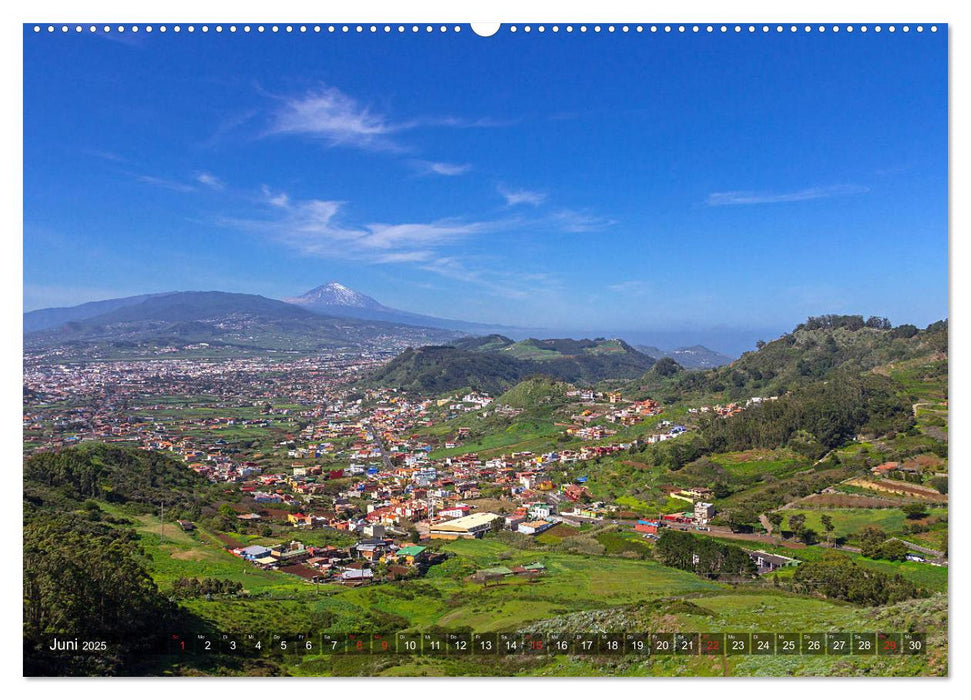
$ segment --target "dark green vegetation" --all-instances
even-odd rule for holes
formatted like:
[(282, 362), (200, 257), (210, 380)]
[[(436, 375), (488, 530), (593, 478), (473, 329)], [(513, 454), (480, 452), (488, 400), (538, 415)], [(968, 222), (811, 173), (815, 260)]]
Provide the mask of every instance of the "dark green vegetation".
[[(93, 498), (124, 504), (136, 513), (163, 501), (183, 509), (196, 507), (204, 481), (164, 455), (123, 448), (94, 446), (31, 457), (24, 465), (24, 672), (29, 675), (91, 675), (120, 673), (143, 653), (164, 643), (165, 630), (187, 623), (187, 616), (160, 594), (144, 563), (144, 554), (127, 519), (108, 515)], [(52, 638), (98, 640), (108, 643), (105, 654), (51, 655), (46, 646)]]
[(632, 389), (654, 394), (656, 398), (668, 402), (706, 395), (718, 395), (723, 400), (745, 399), (749, 397), (778, 395), (802, 385), (826, 379), (840, 369), (858, 374), (891, 363), (898, 363), (917, 358), (944, 357), (947, 351), (947, 321), (939, 321), (922, 330), (909, 326), (890, 328), (879, 318), (869, 323), (861, 316), (814, 317), (780, 338), (762, 345), (757, 351), (746, 353), (730, 364), (713, 370), (697, 372), (679, 372), (667, 377), (648, 374), (630, 385)]
[(756, 568), (751, 559), (741, 547), (732, 544), (722, 543), (710, 538), (698, 537), (687, 532), (664, 530), (656, 545), (656, 555), (659, 561), (665, 565), (696, 573), (712, 579), (735, 579), (755, 576)]
[(371, 375), (368, 382), (371, 386), (390, 387), (424, 395), (434, 395), (462, 388), (469, 388), (497, 395), (530, 376), (540, 374), (569, 383), (589, 385), (608, 379), (630, 379), (641, 375), (654, 363), (654, 359), (636, 350), (621, 340), (528, 339), (517, 343), (498, 335), (456, 341), (447, 346), (427, 347), (406, 350), (387, 365)]
[(86, 499), (97, 499), (120, 504), (131, 504), (134, 508), (153, 509), (164, 503), (174, 515), (184, 510), (198, 510), (209, 487), (208, 481), (162, 453), (96, 444), (36, 455), (26, 460), (24, 467), (24, 498), (26, 503), (39, 507), (69, 507)]
[(889, 575), (861, 565), (838, 553), (829, 553), (820, 560), (803, 564), (796, 569), (792, 578), (795, 590), (816, 593), (832, 599), (842, 600), (861, 605), (876, 606), (895, 603), (921, 596), (922, 592), (912, 583), (899, 574)]
[[(139, 560), (142, 549), (134, 542), (131, 530), (91, 520), (81, 515), (39, 509), (29, 506), (24, 513), (24, 582), (23, 586), (24, 644), (24, 675), (97, 675), (118, 673), (135, 658), (164, 642), (164, 628), (179, 624), (179, 611), (164, 598)], [(51, 654), (47, 648), (53, 638), (105, 641), (108, 646), (103, 654)]]
[(407, 342), (440, 342), (456, 336), (455, 332), (374, 321), (320, 316), (297, 306), (255, 295), (214, 292), (175, 292), (144, 297), (135, 303), (120, 306), (94, 316), (66, 321), (63, 325), (30, 333), (25, 337), (25, 349), (34, 349), (49, 346), (65, 346), (129, 351), (206, 343), (211, 346), (234, 348), (241, 350), (272, 350), (292, 352), (312, 352), (330, 349), (362, 347), (382, 339), (394, 338)]
[(725, 419), (715, 417), (703, 418), (698, 430), (707, 452), (720, 452), (753, 449), (786, 447), (811, 459), (817, 459), (830, 450), (844, 444), (859, 434), (874, 436), (906, 431), (914, 425), (911, 403), (898, 394), (898, 387), (888, 378), (873, 374), (863, 375), (842, 372), (833, 375), (829, 381), (812, 383), (798, 388), (774, 401), (767, 401)]

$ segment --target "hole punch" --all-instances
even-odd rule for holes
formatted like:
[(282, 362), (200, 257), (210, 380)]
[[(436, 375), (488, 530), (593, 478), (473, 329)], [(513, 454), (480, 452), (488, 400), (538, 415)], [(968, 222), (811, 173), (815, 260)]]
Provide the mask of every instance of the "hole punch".
[(494, 35), (501, 29), (501, 23), (472, 23), (471, 26), (472, 31), (477, 35), (481, 37), (490, 37)]

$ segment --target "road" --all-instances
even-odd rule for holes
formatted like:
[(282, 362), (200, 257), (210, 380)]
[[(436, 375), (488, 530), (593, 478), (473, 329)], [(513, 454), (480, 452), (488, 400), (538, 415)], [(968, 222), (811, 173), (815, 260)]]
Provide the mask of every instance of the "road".
[(376, 444), (380, 452), (385, 469), (390, 471), (394, 468), (382, 440), (377, 432), (370, 423), (365, 423), (366, 430), (367, 430)]
[(897, 537), (892, 537), (890, 539), (902, 542), (909, 548), (922, 553), (930, 555), (939, 560), (946, 561), (944, 553), (936, 550), (915, 544)]
[[(693, 526), (685, 525), (685, 530), (697, 535), (708, 536), (752, 542), (756, 542), (793, 549), (801, 549), (807, 547), (803, 543), (783, 540), (779, 537), (758, 533), (733, 533), (729, 527), (713, 526), (708, 530), (696, 530)], [(636, 525), (637, 520), (618, 520), (617, 523), (625, 525)], [(681, 526), (673, 523), (668, 525), (669, 529), (678, 530)]]

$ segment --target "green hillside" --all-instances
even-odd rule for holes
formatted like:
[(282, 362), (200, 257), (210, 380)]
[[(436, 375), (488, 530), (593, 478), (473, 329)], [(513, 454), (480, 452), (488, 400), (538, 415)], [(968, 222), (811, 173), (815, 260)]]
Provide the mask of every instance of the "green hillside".
[(368, 385), (394, 388), (419, 394), (432, 395), (467, 387), (493, 394), (501, 393), (524, 379), (536, 374), (569, 383), (591, 385), (607, 379), (632, 379), (642, 375), (655, 361), (621, 340), (530, 339), (515, 343), (502, 336), (488, 336), (483, 338), (463, 339), (448, 346), (430, 346), (407, 350), (368, 378)]
[(865, 319), (861, 316), (822, 316), (811, 318), (792, 331), (727, 365), (708, 371), (687, 371), (680, 368), (659, 374), (655, 368), (630, 384), (630, 389), (643, 393), (657, 393), (671, 401), (699, 396), (717, 395), (724, 400), (777, 395), (800, 386), (829, 378), (835, 371), (864, 372), (886, 365), (921, 358), (942, 358), (947, 354), (948, 321), (938, 321), (921, 330), (909, 324), (893, 327), (883, 319)]
[(571, 385), (541, 376), (524, 380), (497, 398), (498, 403), (517, 408), (532, 408), (544, 405), (556, 406), (566, 400), (566, 392), (571, 388)]

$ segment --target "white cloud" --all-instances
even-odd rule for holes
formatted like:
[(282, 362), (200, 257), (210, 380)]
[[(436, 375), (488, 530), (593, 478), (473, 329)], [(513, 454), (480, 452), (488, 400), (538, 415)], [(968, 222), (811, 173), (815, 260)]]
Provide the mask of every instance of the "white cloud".
[(179, 192), (191, 192), (196, 191), (194, 187), (185, 183), (180, 182), (158, 177), (146, 175), (136, 175), (136, 180), (142, 183)]
[(262, 190), (263, 202), (271, 207), (275, 215), (265, 219), (224, 219), (222, 223), (266, 234), (305, 255), (382, 263), (423, 263), (433, 259), (436, 250), (461, 239), (506, 228), (512, 222), (500, 221), (470, 221), (454, 218), (445, 218), (427, 222), (348, 224), (342, 215), (345, 202), (319, 199), (293, 200), (285, 193), (274, 191), (264, 186)]
[(562, 209), (552, 214), (553, 221), (564, 231), (576, 233), (583, 233), (599, 231), (611, 226), (617, 222), (612, 219), (592, 214), (588, 212), (569, 209)]
[(507, 206), (515, 206), (521, 204), (526, 204), (534, 206), (538, 206), (546, 200), (546, 194), (540, 192), (523, 189), (513, 190), (501, 185), (497, 187), (498, 193), (505, 199)]
[(435, 174), (445, 176), (456, 176), (461, 175), (471, 170), (471, 164), (457, 164), (442, 162), (415, 160), (412, 164), (423, 174)]
[(264, 197), (267, 202), (275, 207), (286, 208), (289, 206), (289, 198), (287, 194), (281, 192), (275, 193), (264, 184), (261, 189)]
[(224, 189), (225, 185), (219, 178), (212, 174), (207, 172), (201, 172), (196, 174), (195, 178), (197, 182), (215, 190), (220, 191)]
[(321, 138), (335, 146), (353, 146), (363, 148), (388, 149), (397, 148), (388, 136), (401, 128), (392, 124), (385, 116), (359, 104), (356, 100), (333, 87), (322, 87), (301, 97), (287, 99), (275, 115), (270, 129), (272, 133), (305, 135)]
[[(458, 128), (490, 128), (506, 126), (510, 123), (487, 118), (469, 119), (450, 116), (430, 116), (401, 121), (395, 121), (378, 110), (363, 104), (335, 87), (322, 86), (301, 96), (282, 99), (282, 105), (272, 116), (269, 133), (301, 135), (322, 139), (330, 146), (345, 146), (371, 150), (401, 151), (405, 149), (392, 137), (398, 133), (414, 129), (439, 127)], [(443, 163), (429, 163), (444, 170), (453, 170), (459, 166)], [(438, 174), (451, 175), (460, 173), (432, 170)]]
[(618, 294), (629, 296), (636, 296), (638, 297), (645, 296), (652, 291), (652, 287), (650, 283), (642, 280), (629, 280), (609, 285), (608, 290)]
[(811, 200), (838, 196), (864, 193), (869, 191), (869, 187), (853, 185), (836, 185), (823, 187), (814, 187), (788, 192), (746, 191), (739, 191), (721, 192), (709, 194), (706, 201), (709, 206), (744, 205), (779, 203)]

